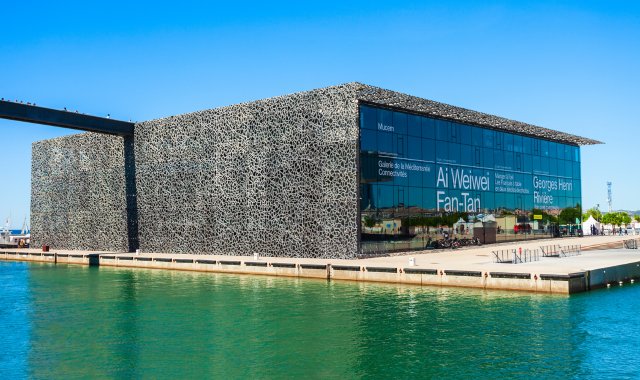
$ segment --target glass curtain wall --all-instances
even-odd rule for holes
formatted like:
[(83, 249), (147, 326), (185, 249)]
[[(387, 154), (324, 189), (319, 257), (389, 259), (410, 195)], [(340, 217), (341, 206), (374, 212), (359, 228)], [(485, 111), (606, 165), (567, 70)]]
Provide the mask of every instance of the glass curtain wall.
[(422, 249), (430, 242), (445, 238), (470, 238), (476, 236), (486, 243), (576, 234), (581, 221), (580, 147), (486, 128), (365, 105), (360, 105), (360, 182), (361, 246), (363, 254), (383, 254), (396, 251)]

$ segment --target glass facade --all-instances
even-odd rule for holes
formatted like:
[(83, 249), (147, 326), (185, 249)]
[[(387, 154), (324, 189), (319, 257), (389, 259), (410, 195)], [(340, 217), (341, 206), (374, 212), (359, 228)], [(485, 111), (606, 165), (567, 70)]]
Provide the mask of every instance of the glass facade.
[(424, 248), (428, 242), (448, 236), (452, 238), (478, 237), (485, 242), (540, 238), (575, 233), (581, 217), (580, 151), (578, 146), (560, 143), (481, 127), (365, 105), (360, 105), (360, 180), (361, 248), (362, 254), (383, 254), (389, 252)]

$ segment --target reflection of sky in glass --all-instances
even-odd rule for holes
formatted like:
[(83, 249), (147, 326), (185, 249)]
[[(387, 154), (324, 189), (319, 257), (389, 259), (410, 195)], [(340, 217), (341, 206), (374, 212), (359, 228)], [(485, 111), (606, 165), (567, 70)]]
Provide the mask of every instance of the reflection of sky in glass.
[[(403, 211), (403, 216), (438, 211), (497, 213), (504, 211), (529, 214), (534, 209), (544, 209), (557, 214), (563, 208), (572, 207), (581, 202), (579, 147), (448, 121), (363, 105), (360, 109), (361, 115), (361, 153), (360, 160), (362, 191), (362, 208), (367, 210), (415, 207), (414, 211)], [(477, 179), (485, 175), (490, 186), (473, 196), (473, 202), (478, 202), (480, 207), (459, 207), (462, 201), (462, 192), (480, 191), (476, 188), (463, 188), (451, 179), (463, 172)], [(453, 207), (449, 209), (437, 201), (437, 190), (445, 191), (441, 197), (455, 197)], [(559, 186), (551, 188), (540, 188), (535, 185), (541, 181), (557, 182)], [(407, 164), (431, 167), (429, 171), (401, 168)], [(562, 188), (559, 182), (570, 183), (567, 187)], [(416, 188), (424, 189), (420, 195)], [(497, 182), (498, 177), (508, 178)], [(435, 204), (437, 209), (426, 207)], [(513, 226), (502, 226), (509, 229)]]

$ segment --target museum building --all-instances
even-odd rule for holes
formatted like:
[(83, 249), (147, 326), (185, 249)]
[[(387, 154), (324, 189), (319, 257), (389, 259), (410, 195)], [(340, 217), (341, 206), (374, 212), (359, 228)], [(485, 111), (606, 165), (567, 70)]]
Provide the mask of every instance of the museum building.
[(210, 253), (228, 255), (260, 255), (290, 257), (347, 258), (421, 249), (442, 238), (459, 239), (478, 237), (485, 242), (540, 238), (575, 232), (572, 226), (581, 223), (580, 146), (600, 143), (594, 140), (358, 83), (347, 84), (134, 124), (133, 140), (117, 136), (86, 133), (34, 143), (32, 169), (32, 243), (48, 244), (55, 248), (126, 251), (136, 248), (148, 252)]

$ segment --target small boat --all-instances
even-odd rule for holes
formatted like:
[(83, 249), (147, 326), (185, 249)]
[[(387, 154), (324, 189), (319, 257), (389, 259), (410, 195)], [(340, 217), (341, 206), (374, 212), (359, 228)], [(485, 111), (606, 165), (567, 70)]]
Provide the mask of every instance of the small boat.
[(8, 218), (5, 224), (0, 231), (0, 248), (17, 248), (17, 244), (12, 243), (11, 240), (11, 231), (9, 228), (9, 220)]
[(9, 248), (28, 247), (30, 243), (30, 232), (26, 224), (26, 217), (25, 219), (22, 228), (21, 232), (17, 234), (12, 233), (10, 226), (10, 221), (11, 220), (7, 219), (4, 226), (0, 230), (0, 248)]

